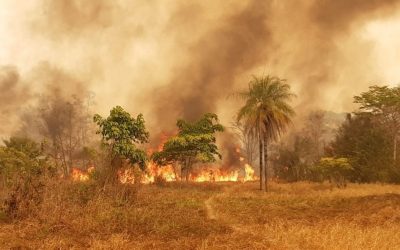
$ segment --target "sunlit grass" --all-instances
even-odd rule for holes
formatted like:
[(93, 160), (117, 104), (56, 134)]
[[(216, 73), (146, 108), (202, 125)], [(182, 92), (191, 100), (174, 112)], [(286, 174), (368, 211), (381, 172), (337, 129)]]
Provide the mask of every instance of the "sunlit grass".
[[(400, 245), (400, 186), (373, 184), (351, 184), (345, 189), (338, 189), (326, 184), (295, 183), (291, 184), (271, 184), (269, 193), (263, 193), (257, 190), (258, 183), (188, 184), (170, 183), (165, 186), (147, 185), (125, 190), (121, 187), (100, 191), (96, 185), (66, 182), (49, 184), (44, 193), (45, 200), (32, 214), (18, 220), (0, 222), (0, 248), (23, 247), (52, 249), (56, 248), (129, 249), (260, 249), (266, 248), (279, 249), (394, 249)], [(213, 209), (214, 219), (210, 219), (208, 209)]]

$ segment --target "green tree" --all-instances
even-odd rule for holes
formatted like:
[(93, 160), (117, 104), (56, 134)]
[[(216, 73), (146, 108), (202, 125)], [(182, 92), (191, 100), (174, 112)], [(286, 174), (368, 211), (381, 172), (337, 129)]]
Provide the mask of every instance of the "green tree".
[(143, 170), (146, 168), (147, 156), (144, 150), (138, 148), (135, 144), (148, 142), (149, 134), (145, 127), (145, 122), (142, 114), (140, 114), (135, 118), (134, 118), (120, 106), (116, 106), (110, 111), (110, 115), (104, 119), (98, 113), (94, 117), (94, 121), (99, 127), (98, 133), (102, 135), (102, 141), (105, 146), (108, 147), (111, 153), (111, 172), (107, 179), (114, 183), (118, 178), (117, 174), (122, 165), (123, 160), (127, 160), (132, 165), (136, 164)]
[(221, 158), (216, 142), (215, 132), (222, 132), (224, 129), (222, 125), (218, 123), (218, 118), (216, 114), (207, 113), (202, 118), (195, 122), (191, 123), (181, 119), (177, 121), (178, 133), (177, 135), (170, 138), (164, 145), (162, 151), (154, 153), (152, 157), (155, 163), (161, 166), (177, 163), (181, 166), (181, 171), (185, 173), (185, 178), (188, 182), (190, 172), (194, 164), (201, 162), (204, 163), (215, 162), (217, 157)]
[(353, 166), (354, 170), (352, 174), (351, 180), (357, 182), (374, 182), (378, 181), (385, 182), (396, 182), (400, 181), (398, 168), (394, 167), (393, 162), (391, 133), (383, 126), (375, 121), (374, 115), (367, 113), (359, 113), (354, 115), (348, 115), (346, 120), (341, 126), (337, 132), (336, 137), (328, 148), (328, 154), (333, 157), (344, 158), (348, 158)]
[(355, 103), (360, 104), (360, 111), (362, 112), (369, 113), (374, 115), (374, 121), (383, 125), (392, 133), (393, 143), (393, 158), (395, 162), (397, 158), (397, 142), (400, 131), (400, 87), (395, 87), (391, 88), (387, 86), (375, 86), (370, 86), (369, 91), (361, 93), (360, 95), (354, 97)]
[(13, 137), (9, 140), (4, 141), (6, 146), (0, 146), (0, 176), (2, 177), (3, 185), (11, 184), (17, 182), (20, 178), (25, 179), (40, 173), (44, 170), (41, 166), (40, 161), (40, 149), (37, 143), (27, 138), (19, 138)]
[(244, 120), (248, 129), (253, 130), (259, 139), (260, 185), (260, 189), (267, 191), (267, 172), (268, 154), (267, 150), (269, 142), (277, 139), (285, 130), (291, 122), (291, 119), (294, 114), (294, 111), (288, 103), (295, 95), (290, 91), (290, 87), (284, 80), (277, 77), (265, 76), (267, 77), (255, 77), (250, 81), (248, 90), (237, 93), (239, 97), (245, 100), (245, 105), (239, 110), (237, 118), (238, 122)]

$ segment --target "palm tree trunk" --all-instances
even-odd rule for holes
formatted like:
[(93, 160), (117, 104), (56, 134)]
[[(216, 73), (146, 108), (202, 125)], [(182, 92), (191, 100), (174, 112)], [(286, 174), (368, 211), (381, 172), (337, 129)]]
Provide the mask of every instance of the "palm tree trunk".
[(394, 162), (396, 162), (397, 154), (397, 135), (395, 135), (394, 138), (393, 153), (393, 158)]
[(267, 193), (268, 189), (268, 156), (268, 140), (266, 135), (264, 134), (263, 140), (263, 144), (264, 162), (264, 174), (265, 190)]
[(259, 157), (260, 179), (260, 188), (261, 192), (263, 189), (263, 185), (264, 187), (263, 182), (264, 184), (263, 179), (263, 152), (262, 154), (263, 150), (263, 145), (262, 140), (260, 135), (259, 140)]

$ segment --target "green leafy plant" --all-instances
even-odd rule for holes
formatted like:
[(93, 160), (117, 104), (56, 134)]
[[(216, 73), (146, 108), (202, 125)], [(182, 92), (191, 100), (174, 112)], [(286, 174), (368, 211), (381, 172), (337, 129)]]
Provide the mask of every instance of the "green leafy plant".
[(178, 134), (170, 138), (164, 145), (162, 151), (153, 154), (152, 158), (157, 164), (162, 166), (177, 163), (181, 166), (181, 171), (185, 173), (185, 179), (188, 180), (190, 172), (194, 164), (200, 162), (207, 163), (216, 161), (216, 157), (221, 158), (221, 154), (218, 151), (215, 134), (217, 132), (222, 132), (224, 129), (222, 125), (218, 123), (218, 119), (217, 115), (211, 113), (207, 113), (199, 120), (193, 123), (188, 122), (184, 120), (177, 120)]
[(47, 169), (47, 163), (45, 157), (41, 157), (41, 150), (38, 144), (27, 138), (19, 138), (13, 137), (9, 140), (5, 142), (5, 146), (0, 146), (0, 188), (7, 190), (7, 197), (3, 203), (2, 206), (3, 213), (12, 218), (25, 215), (34, 207), (31, 205), (36, 205), (41, 202), (41, 194), (43, 185), (42, 181)]
[(149, 134), (145, 127), (145, 122), (142, 114), (140, 114), (135, 118), (133, 117), (121, 107), (117, 106), (110, 111), (110, 115), (106, 118), (102, 118), (98, 113), (94, 117), (94, 121), (99, 127), (98, 133), (102, 135), (102, 143), (110, 150), (111, 156), (111, 180), (117, 180), (117, 172), (122, 166), (126, 159), (131, 166), (136, 164), (143, 170), (146, 168), (147, 156), (144, 150), (138, 148), (135, 144), (139, 144), (148, 142)]

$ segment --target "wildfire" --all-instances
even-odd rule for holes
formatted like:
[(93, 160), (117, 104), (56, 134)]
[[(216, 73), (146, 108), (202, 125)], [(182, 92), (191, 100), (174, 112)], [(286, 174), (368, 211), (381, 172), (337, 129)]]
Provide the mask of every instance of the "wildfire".
[[(240, 173), (240, 170), (235, 170), (227, 172), (221, 170), (217, 168), (206, 168), (194, 174), (190, 174), (189, 180), (193, 182), (233, 182), (244, 181), (244, 182), (256, 180), (254, 173), (254, 169), (248, 164), (244, 164), (244, 175)], [(130, 168), (121, 170), (118, 173), (118, 177), (121, 183), (128, 184), (134, 184), (136, 179), (140, 177), (140, 182), (143, 184), (147, 184), (154, 183), (157, 177), (162, 179), (167, 182), (171, 182), (179, 180), (179, 177), (177, 177), (174, 168), (170, 165), (162, 167), (155, 166), (153, 163), (151, 163), (146, 173), (140, 175), (140, 173), (136, 174), (134, 170)], [(83, 171), (77, 168), (73, 168), (71, 176), (74, 181), (80, 181), (82, 182), (90, 180), (90, 173), (94, 171), (94, 167), (90, 167), (87, 171)]]
[(244, 181), (251, 181), (256, 180), (255, 175), (254, 177), (254, 172), (255, 172), (252, 166), (246, 163), (244, 166), (245, 172), (245, 176)]
[(128, 183), (132, 184), (135, 183), (135, 177), (136, 175), (136, 178), (140, 178), (140, 182), (144, 184), (148, 184), (153, 183), (155, 182), (155, 178), (158, 177), (163, 179), (168, 182), (175, 181), (177, 180), (173, 167), (169, 165), (161, 168), (157, 166), (153, 163), (151, 162), (148, 167), (147, 172), (143, 173), (144, 174), (139, 173), (135, 175), (135, 174), (134, 170), (132, 169), (128, 169), (122, 170), (118, 172), (118, 176), (121, 183)]
[(239, 180), (239, 171), (237, 170), (227, 173), (223, 173), (221, 170), (217, 169), (215, 170), (203, 171), (198, 175), (194, 176), (196, 177), (191, 178), (192, 181), (197, 182), (226, 182), (230, 181), (235, 182)]
[(120, 182), (126, 184), (124, 183), (129, 183), (134, 184), (135, 182), (135, 174), (133, 170), (134, 169), (126, 169), (118, 171), (118, 177)]
[[(245, 159), (241, 154), (240, 148), (238, 146), (235, 151), (237, 158), (240, 167), (237, 167), (232, 170), (221, 169), (215, 166), (198, 167), (197, 171), (193, 171), (189, 176), (189, 180), (193, 182), (244, 182), (256, 180), (255, 172), (253, 168), (250, 164), (246, 163)], [(117, 172), (120, 183), (133, 184), (139, 181), (144, 184), (154, 183), (157, 178), (163, 179), (164, 181), (169, 182), (177, 181), (184, 178), (178, 174), (180, 173), (173, 165), (162, 166), (158, 166), (154, 163), (150, 162), (147, 169), (144, 173), (139, 170), (136, 170), (132, 168), (123, 168)], [(83, 171), (77, 168), (73, 168), (71, 176), (74, 181), (87, 181), (90, 179), (90, 175), (95, 169), (92, 165), (87, 171)], [(161, 139), (162, 143), (158, 146), (156, 150), (161, 151), (165, 142), (169, 138), (165, 135), (162, 135)], [(149, 149), (148, 152), (149, 155), (155, 150), (153, 149)]]
[(92, 166), (88, 168), (87, 171), (83, 171), (77, 168), (72, 168), (72, 170), (71, 174), (72, 180), (77, 181), (88, 181), (90, 179), (90, 175), (94, 170), (95, 168)]

